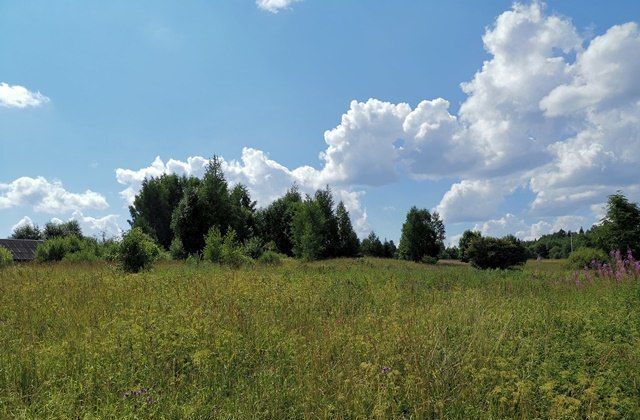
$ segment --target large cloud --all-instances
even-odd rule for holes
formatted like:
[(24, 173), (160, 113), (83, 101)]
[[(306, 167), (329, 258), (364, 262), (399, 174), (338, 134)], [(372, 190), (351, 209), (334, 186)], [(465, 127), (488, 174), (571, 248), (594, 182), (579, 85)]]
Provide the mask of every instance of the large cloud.
[(9, 85), (3, 82), (4, 83), (0, 83), (0, 106), (11, 108), (18, 108), (37, 107), (49, 101), (50, 99), (38, 92), (32, 92), (20, 85)]
[(61, 182), (57, 181), (50, 182), (43, 177), (32, 178), (28, 177), (21, 177), (7, 184), (0, 183), (0, 209), (4, 209), (21, 206), (31, 206), (35, 212), (56, 213), (62, 213), (85, 209), (104, 209), (109, 207), (105, 197), (98, 193), (88, 190), (82, 193), (73, 193), (66, 190)]

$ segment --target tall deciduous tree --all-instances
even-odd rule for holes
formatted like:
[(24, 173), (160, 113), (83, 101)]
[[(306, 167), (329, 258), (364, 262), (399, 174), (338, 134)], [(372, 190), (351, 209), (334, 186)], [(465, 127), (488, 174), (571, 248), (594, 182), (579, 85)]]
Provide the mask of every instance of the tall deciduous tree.
[(166, 174), (156, 178), (144, 179), (141, 190), (136, 196), (133, 203), (129, 208), (131, 219), (129, 222), (132, 228), (137, 227), (157, 241), (164, 249), (169, 249), (173, 238), (173, 232), (171, 228), (171, 221), (173, 212), (182, 198), (184, 186), (187, 181), (185, 177), (180, 177), (174, 174), (168, 175)]
[(470, 230), (466, 230), (462, 235), (459, 241), (460, 259), (464, 262), (469, 262), (469, 259), (467, 251), (472, 241), (477, 238), (480, 238), (481, 236), (480, 232)]
[(325, 247), (326, 241), (324, 237), (325, 223), (325, 219), (323, 211), (316, 201), (309, 197), (307, 197), (304, 202), (300, 203), (297, 210), (294, 215), (291, 227), (293, 243), (293, 252), (296, 257), (306, 260), (316, 260), (322, 258), (325, 253)]
[(590, 233), (597, 246), (607, 252), (617, 250), (624, 252), (631, 250), (635, 256), (640, 255), (640, 208), (637, 203), (630, 202), (621, 192), (609, 196), (606, 215), (599, 226), (595, 226)]
[(37, 240), (42, 239), (42, 233), (39, 228), (35, 225), (28, 224), (24, 224), (15, 228), (12, 233), (11, 238), (14, 239), (26, 239)]
[(419, 209), (414, 206), (410, 210), (407, 215), (406, 220), (402, 228), (402, 234), (399, 247), (399, 256), (403, 259), (413, 261), (419, 261), (426, 257), (437, 258), (443, 246), (444, 236), (445, 232), (443, 223), (436, 212), (432, 213), (425, 209)]
[(257, 226), (261, 236), (265, 243), (271, 242), (275, 243), (278, 252), (291, 256), (293, 253), (293, 244), (291, 228), (294, 215), (302, 201), (302, 198), (296, 185), (294, 185), (288, 190), (284, 196), (276, 200), (265, 208), (258, 211), (256, 215)]

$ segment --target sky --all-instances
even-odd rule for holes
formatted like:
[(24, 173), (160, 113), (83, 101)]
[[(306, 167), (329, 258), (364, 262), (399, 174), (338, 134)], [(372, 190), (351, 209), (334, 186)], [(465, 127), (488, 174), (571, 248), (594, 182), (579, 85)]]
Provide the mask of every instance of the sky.
[(405, 214), (412, 205), (439, 212), (446, 225), (448, 242), (453, 244), (465, 229), (475, 229), (493, 237), (512, 233), (525, 240), (558, 230), (586, 228), (601, 219), (606, 196), (620, 190), (637, 202), (640, 196), (640, 2), (565, 0), (543, 2), (384, 0), (263, 0), (179, 1), (9, 0), (0, 2), (0, 237), (7, 237), (18, 224), (78, 219), (86, 234), (114, 236), (128, 228), (128, 206), (145, 178), (170, 173), (200, 176), (210, 156), (221, 155), (228, 181), (245, 183), (260, 206), (268, 205), (295, 182), (306, 193), (330, 184), (337, 200), (344, 200), (360, 237), (373, 230), (382, 238), (398, 240)]

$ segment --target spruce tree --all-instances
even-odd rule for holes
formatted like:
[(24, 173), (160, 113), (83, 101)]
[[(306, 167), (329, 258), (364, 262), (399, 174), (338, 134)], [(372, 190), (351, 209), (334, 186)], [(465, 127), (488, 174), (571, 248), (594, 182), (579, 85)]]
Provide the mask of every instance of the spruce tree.
[(338, 227), (338, 256), (347, 257), (353, 257), (358, 255), (360, 244), (357, 235), (353, 229), (349, 214), (341, 200), (336, 208), (336, 215)]

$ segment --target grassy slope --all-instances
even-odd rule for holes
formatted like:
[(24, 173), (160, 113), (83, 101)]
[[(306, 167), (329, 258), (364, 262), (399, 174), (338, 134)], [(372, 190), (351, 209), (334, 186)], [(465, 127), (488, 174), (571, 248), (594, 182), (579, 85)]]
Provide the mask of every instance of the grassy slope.
[[(125, 276), (103, 265), (18, 266), (0, 272), (0, 417), (161, 417), (190, 418), (433, 417), (459, 418), (542, 417), (640, 417), (640, 294), (638, 285), (604, 283), (579, 287), (567, 279), (561, 265), (533, 263), (521, 272), (479, 272), (465, 266), (428, 266), (385, 260), (341, 260), (306, 265), (290, 262), (281, 267), (232, 270), (215, 267), (162, 266), (143, 274)], [(148, 388), (141, 396), (123, 396), (124, 392)]]

